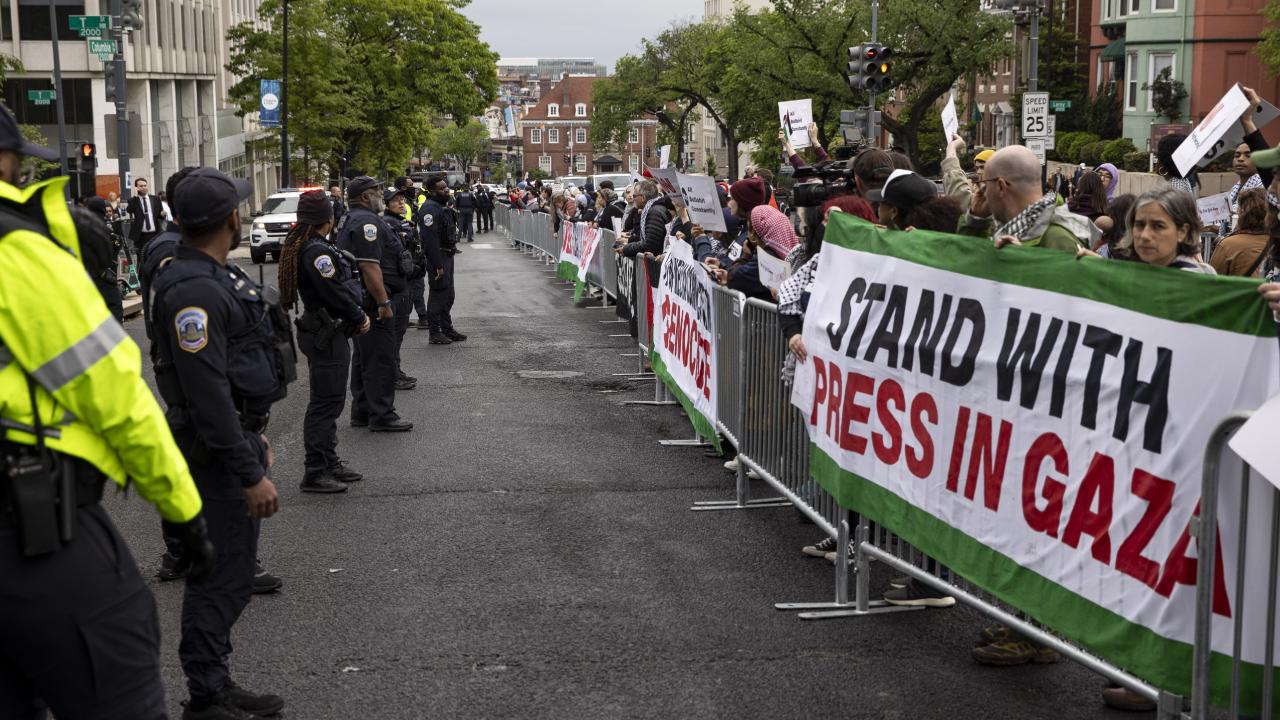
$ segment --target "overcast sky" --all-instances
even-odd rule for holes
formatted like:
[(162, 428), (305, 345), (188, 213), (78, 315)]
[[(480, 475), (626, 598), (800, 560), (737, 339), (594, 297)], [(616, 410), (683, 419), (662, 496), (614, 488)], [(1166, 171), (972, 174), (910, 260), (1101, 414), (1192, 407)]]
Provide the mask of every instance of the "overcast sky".
[(594, 0), (536, 0), (532, 3), (515, 0), (473, 0), (462, 12), (482, 28), (481, 38), (503, 57), (591, 57), (613, 70), (617, 59), (638, 49), (641, 39), (654, 37), (676, 20), (700, 20), (703, 13), (703, 0), (617, 0), (602, 2)]

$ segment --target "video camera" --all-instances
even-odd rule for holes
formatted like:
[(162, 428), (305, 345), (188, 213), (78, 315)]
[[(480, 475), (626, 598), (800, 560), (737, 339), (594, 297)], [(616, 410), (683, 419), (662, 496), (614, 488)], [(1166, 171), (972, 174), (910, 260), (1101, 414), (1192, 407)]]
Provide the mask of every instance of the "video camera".
[(795, 182), (792, 190), (793, 196), (793, 205), (798, 208), (809, 207), (818, 207), (824, 204), (829, 198), (854, 192), (856, 187), (853, 180), (853, 159), (848, 158), (825, 161), (814, 166), (803, 166), (796, 169), (793, 175)]

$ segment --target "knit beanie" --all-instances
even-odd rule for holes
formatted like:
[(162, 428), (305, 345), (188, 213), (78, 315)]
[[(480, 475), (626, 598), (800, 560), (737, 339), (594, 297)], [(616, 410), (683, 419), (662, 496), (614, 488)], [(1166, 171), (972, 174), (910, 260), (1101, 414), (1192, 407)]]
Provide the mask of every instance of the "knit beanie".
[(323, 190), (311, 190), (303, 193), (299, 196), (297, 214), (297, 223), (313, 226), (321, 226), (333, 219), (332, 205)]
[(730, 195), (738, 203), (740, 213), (749, 214), (753, 209), (767, 201), (765, 185), (762, 179), (753, 176), (735, 182), (730, 188)]

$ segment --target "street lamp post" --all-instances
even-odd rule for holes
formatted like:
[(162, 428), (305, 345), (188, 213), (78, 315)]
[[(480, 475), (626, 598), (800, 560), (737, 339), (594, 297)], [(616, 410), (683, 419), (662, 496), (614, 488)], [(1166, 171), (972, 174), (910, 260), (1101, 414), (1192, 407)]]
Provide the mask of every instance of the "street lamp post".
[(281, 185), (288, 188), (291, 184), (289, 159), (290, 155), (288, 128), (288, 103), (287, 98), (288, 76), (288, 28), (289, 6), (288, 0), (283, 0), (282, 47), (282, 63), (283, 67), (281, 85)]

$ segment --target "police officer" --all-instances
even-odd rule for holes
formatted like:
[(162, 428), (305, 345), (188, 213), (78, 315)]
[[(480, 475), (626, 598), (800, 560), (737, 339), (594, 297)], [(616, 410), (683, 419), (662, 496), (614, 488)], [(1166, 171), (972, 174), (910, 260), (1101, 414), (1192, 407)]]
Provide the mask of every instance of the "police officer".
[(268, 300), (253, 281), (225, 262), (230, 251), (240, 243), (241, 221), (237, 207), (252, 193), (248, 182), (233, 180), (214, 168), (200, 167), (178, 183), (174, 211), (180, 217), (182, 241), (153, 286), (154, 332), (158, 355), (156, 383), (169, 408), (168, 419), (204, 502), (210, 537), (219, 556), (208, 578), (187, 577), (183, 607), (179, 653), (191, 698), (183, 714), (184, 720), (236, 719), (279, 712), (285, 704), (279, 696), (254, 694), (236, 685), (229, 677), (230, 632), (251, 596), (260, 521), (278, 511), (278, 495), (266, 472), (271, 464), (271, 448), (264, 434), (272, 403), (283, 397), (294, 374), (293, 342), (283, 311)]
[(337, 246), (355, 256), (364, 285), (363, 310), (376, 315), (370, 331), (356, 338), (351, 373), (352, 406), (351, 426), (366, 427), (375, 432), (402, 432), (412, 430), (413, 424), (399, 417), (394, 408), (395, 386), (397, 382), (395, 316), (393, 295), (404, 290), (408, 283), (400, 270), (399, 242), (380, 217), (383, 208), (382, 191), (377, 181), (367, 176), (359, 176), (348, 184), (349, 211), (337, 231)]
[(279, 284), (283, 306), (292, 309), (299, 294), (305, 310), (296, 321), (298, 346), (308, 360), (310, 396), (304, 420), (305, 472), (300, 488), (304, 493), (345, 493), (348, 483), (361, 480), (362, 476), (345, 465), (337, 455), (336, 421), (344, 408), (351, 357), (349, 336), (362, 334), (370, 330), (371, 322), (360, 306), (361, 291), (354, 258), (330, 244), (328, 239), (333, 223), (332, 207), (321, 190), (305, 192), (299, 198), (296, 224), (286, 240), (279, 263)]
[(413, 223), (404, 219), (404, 215), (406, 202), (404, 192), (398, 189), (389, 189), (383, 195), (384, 207), (383, 222), (396, 238), (399, 248), (400, 263), (398, 269), (405, 279), (404, 290), (392, 294), (396, 343), (397, 392), (415, 389), (417, 380), (403, 371), (401, 363), (401, 348), (404, 336), (409, 325), (409, 317), (412, 309), (411, 282), (417, 268), (413, 258), (413, 251), (419, 246), (416, 230)]
[(418, 194), (417, 190), (412, 181), (408, 176), (399, 176), (394, 182), (393, 186), (396, 191), (401, 193), (404, 199), (404, 209), (401, 215), (402, 219), (412, 222), (412, 218), (416, 215), (418, 209), (419, 203), (417, 198)]
[(460, 185), (456, 194), (454, 205), (459, 215), (458, 224), (459, 233), (458, 238), (465, 236), (467, 242), (474, 242), (474, 228), (473, 219), (477, 206), (476, 198), (468, 185)]
[(492, 231), (493, 223), (494, 195), (484, 184), (477, 184), (476, 191), (479, 232), (486, 233)]
[(160, 672), (160, 641), (155, 604), (122, 537), (99, 502), (107, 479), (122, 487), (129, 481), (180, 537), (196, 577), (213, 566), (214, 550), (207, 538), (200, 497), (152, 393), (139, 373), (140, 350), (113, 318), (80, 263), (78, 242), (64, 198), (65, 176), (22, 188), (17, 187), (23, 154), (55, 161), (57, 153), (25, 142), (8, 110), (0, 107), (0, 291), (0, 619), (0, 717), (15, 720), (45, 719), (47, 706), (60, 718), (112, 717), (151, 720), (167, 716)]
[(466, 340), (467, 336), (454, 330), (450, 312), (455, 296), (453, 281), (454, 256), (457, 252), (456, 226), (446, 205), (449, 198), (448, 186), (443, 175), (428, 176), (425, 187), (428, 191), (428, 198), (420, 209), (417, 222), (420, 237), (426, 257), (427, 277), (431, 291), (427, 303), (430, 343), (445, 345)]

